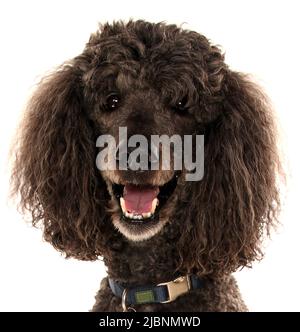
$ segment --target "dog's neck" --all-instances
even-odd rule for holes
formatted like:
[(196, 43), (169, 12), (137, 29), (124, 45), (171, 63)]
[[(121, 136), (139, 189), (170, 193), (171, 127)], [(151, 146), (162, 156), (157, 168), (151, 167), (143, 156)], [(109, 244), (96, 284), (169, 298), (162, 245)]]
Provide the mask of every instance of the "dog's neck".
[(108, 276), (125, 285), (132, 285), (155, 284), (173, 279), (181, 272), (176, 270), (180, 258), (176, 246), (176, 239), (178, 235), (174, 230), (174, 226), (171, 233), (167, 225), (160, 235), (154, 237), (146, 241), (138, 242), (132, 242), (123, 238), (119, 240), (121, 245), (116, 249), (114, 249), (108, 257), (104, 257), (104, 261), (108, 269)]

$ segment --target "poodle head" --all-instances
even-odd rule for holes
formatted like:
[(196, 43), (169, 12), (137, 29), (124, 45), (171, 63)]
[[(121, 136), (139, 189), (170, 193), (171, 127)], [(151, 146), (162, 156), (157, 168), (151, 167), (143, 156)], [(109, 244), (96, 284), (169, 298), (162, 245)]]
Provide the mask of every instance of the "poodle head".
[[(279, 164), (276, 149), (273, 116), (265, 96), (246, 76), (229, 69), (220, 50), (199, 33), (181, 29), (174, 25), (153, 24), (142, 21), (129, 21), (103, 25), (90, 39), (82, 54), (71, 60), (41, 82), (30, 102), (22, 126), (13, 174), (13, 191), (20, 193), (22, 208), (31, 212), (33, 223), (43, 223), (45, 239), (68, 256), (91, 260), (116, 249), (121, 241), (149, 241), (156, 236), (161, 236), (166, 228), (179, 227), (180, 231), (174, 244), (181, 258), (177, 265), (187, 271), (197, 270), (204, 274), (230, 272), (248, 264), (260, 256), (260, 242), (262, 234), (274, 223), (279, 203), (276, 179)], [(194, 181), (187, 181), (188, 170), (185, 163), (177, 169), (175, 158), (171, 158), (168, 169), (164, 164), (162, 144), (153, 144), (152, 136), (173, 138), (182, 143), (179, 155), (187, 151), (197, 160), (197, 147), (201, 146), (204, 168), (202, 176)], [(131, 162), (138, 151), (139, 162)], [(198, 141), (196, 137), (204, 137), (204, 144)], [(171, 152), (175, 149), (176, 142), (172, 141)], [(135, 142), (137, 137), (142, 137), (144, 141)], [(148, 167), (142, 169), (141, 159)], [(186, 136), (192, 139), (184, 144)], [(108, 148), (111, 139), (114, 143)]]

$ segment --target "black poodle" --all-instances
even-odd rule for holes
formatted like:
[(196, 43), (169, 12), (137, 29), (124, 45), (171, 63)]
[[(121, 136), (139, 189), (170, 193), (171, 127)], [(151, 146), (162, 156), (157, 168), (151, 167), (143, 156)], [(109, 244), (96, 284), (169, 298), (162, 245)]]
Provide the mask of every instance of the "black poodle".
[[(34, 225), (42, 224), (45, 239), (67, 256), (83, 260), (95, 260), (102, 256), (109, 275), (102, 281), (93, 310), (98, 311), (242, 311), (247, 310), (231, 273), (261, 257), (260, 247), (262, 236), (276, 222), (279, 203), (276, 176), (279, 166), (272, 111), (263, 92), (244, 75), (229, 69), (220, 50), (200, 34), (162, 23), (154, 24), (143, 21), (131, 21), (103, 25), (94, 33), (81, 54), (63, 65), (40, 83), (30, 102), (22, 125), (12, 178), (14, 192), (21, 196), (21, 209), (30, 211)], [(148, 138), (152, 135), (204, 135), (204, 175), (201, 181), (186, 181), (187, 170), (164, 169), (150, 170), (130, 169), (100, 170), (95, 163), (99, 150), (95, 143), (100, 135), (110, 135), (120, 144), (119, 127), (126, 127), (128, 136), (140, 134)]]

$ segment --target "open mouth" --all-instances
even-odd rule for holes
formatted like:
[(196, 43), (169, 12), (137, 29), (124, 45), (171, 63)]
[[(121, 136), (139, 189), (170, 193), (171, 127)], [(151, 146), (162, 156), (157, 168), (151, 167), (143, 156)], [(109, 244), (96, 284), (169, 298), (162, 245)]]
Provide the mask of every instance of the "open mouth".
[(178, 174), (176, 174), (170, 181), (161, 186), (141, 185), (135, 185), (130, 183), (123, 185), (117, 184), (113, 184), (112, 188), (114, 195), (119, 203), (122, 215), (122, 220), (131, 224), (141, 225), (151, 221), (158, 220), (159, 212), (175, 190), (177, 184)]

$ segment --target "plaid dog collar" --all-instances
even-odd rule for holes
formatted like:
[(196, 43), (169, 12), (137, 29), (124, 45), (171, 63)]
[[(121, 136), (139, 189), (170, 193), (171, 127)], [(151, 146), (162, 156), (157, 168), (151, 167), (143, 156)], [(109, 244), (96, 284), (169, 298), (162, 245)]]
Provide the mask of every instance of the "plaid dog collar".
[(187, 293), (191, 290), (198, 289), (203, 287), (203, 282), (200, 278), (195, 275), (187, 275), (185, 276), (181, 276), (171, 281), (166, 282), (158, 284), (154, 286), (141, 286), (130, 288), (126, 288), (112, 279), (110, 278), (108, 279), (110, 287), (114, 295), (118, 297), (122, 298), (122, 305), (123, 311), (128, 311), (127, 305), (134, 305), (154, 303), (167, 303), (171, 302), (175, 300), (180, 296)]

